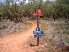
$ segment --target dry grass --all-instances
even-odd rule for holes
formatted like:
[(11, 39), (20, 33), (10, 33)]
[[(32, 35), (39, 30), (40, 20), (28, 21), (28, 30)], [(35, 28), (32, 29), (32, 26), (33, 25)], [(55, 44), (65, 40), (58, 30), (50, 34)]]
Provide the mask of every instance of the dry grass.
[[(56, 39), (55, 36), (55, 31), (53, 26), (49, 26), (53, 24), (54, 23), (50, 23), (52, 22), (56, 23), (53, 21), (40, 20), (41, 25), (41, 29), (44, 30), (44, 34), (40, 39), (40, 41), (39, 46), (34, 46), (33, 49), (34, 47), (34, 52), (62, 52), (62, 50), (61, 46), (59, 46), (56, 44), (57, 42), (56, 43), (54, 39), (53, 41), (54, 37)], [(31, 43), (32, 44), (36, 45), (36, 38), (32, 37), (30, 39), (29, 37), (28, 43), (27, 41), (29, 48)], [(58, 35), (57, 37), (59, 37), (59, 39), (56, 41), (60, 40), (60, 38)], [(51, 27), (52, 27), (52, 28), (51, 29)], [(52, 31), (52, 29), (53, 29), (53, 30)]]
[(19, 33), (28, 29), (31, 25), (31, 23), (25, 21), (16, 23), (12, 21), (4, 19), (4, 21), (3, 19), (0, 23), (0, 37), (6, 36), (6, 35), (15, 33)]

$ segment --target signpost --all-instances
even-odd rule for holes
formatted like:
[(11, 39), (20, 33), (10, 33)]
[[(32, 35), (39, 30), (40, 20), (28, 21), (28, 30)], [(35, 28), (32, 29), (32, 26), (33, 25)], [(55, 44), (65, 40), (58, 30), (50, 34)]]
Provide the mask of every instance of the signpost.
[(44, 32), (40, 30), (39, 25), (39, 17), (42, 16), (43, 16), (43, 14), (41, 10), (39, 8), (34, 14), (33, 12), (33, 16), (36, 16), (37, 18), (37, 27), (35, 31), (33, 31), (34, 37), (37, 38), (37, 45), (35, 46), (39, 46), (39, 37), (40, 39), (43, 33), (44, 35)]

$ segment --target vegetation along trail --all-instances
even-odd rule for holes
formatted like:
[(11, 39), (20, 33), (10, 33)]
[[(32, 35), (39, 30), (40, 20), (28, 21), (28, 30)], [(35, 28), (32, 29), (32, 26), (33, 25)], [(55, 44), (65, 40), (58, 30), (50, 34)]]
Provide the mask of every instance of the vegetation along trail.
[(36, 27), (36, 26), (35, 22), (32, 22), (31, 20), (32, 25), (27, 31), (20, 33), (22, 34), (13, 35), (7, 36), (9, 37), (0, 38), (0, 52), (26, 52), (26, 48), (24, 51), (24, 49), (19, 46), (21, 45), (25, 45), (26, 40), (30, 37), (28, 36), (33, 36), (32, 31), (33, 33), (33, 31)]

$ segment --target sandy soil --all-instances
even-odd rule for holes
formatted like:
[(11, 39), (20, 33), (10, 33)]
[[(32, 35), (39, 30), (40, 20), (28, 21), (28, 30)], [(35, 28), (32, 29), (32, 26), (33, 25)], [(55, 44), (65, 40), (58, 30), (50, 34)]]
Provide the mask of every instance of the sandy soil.
[(0, 52), (33, 52), (33, 50), (28, 49), (28, 50), (22, 47), (23, 46), (24, 46), (27, 40), (27, 38), (28, 40), (30, 36), (33, 36), (33, 32), (32, 34), (33, 31), (36, 27), (36, 23), (35, 22), (31, 22), (32, 24), (31, 29), (30, 27), (27, 31), (23, 32), (19, 33), (21, 34), (18, 34), (14, 35), (16, 34), (12, 35), (2, 38), (0, 38)]

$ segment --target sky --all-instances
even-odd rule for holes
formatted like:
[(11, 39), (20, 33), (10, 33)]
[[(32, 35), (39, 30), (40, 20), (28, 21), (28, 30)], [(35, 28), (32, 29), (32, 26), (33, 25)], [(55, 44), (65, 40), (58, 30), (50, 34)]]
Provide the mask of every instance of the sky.
[[(0, 2), (3, 2), (3, 4), (5, 0), (0, 0)], [(25, 2), (28, 3), (28, 0)], [(49, 1), (53, 1), (55, 0), (51, 0)], [(47, 0), (42, 0), (45, 1)], [(19, 0), (21, 1), (23, 0)]]

